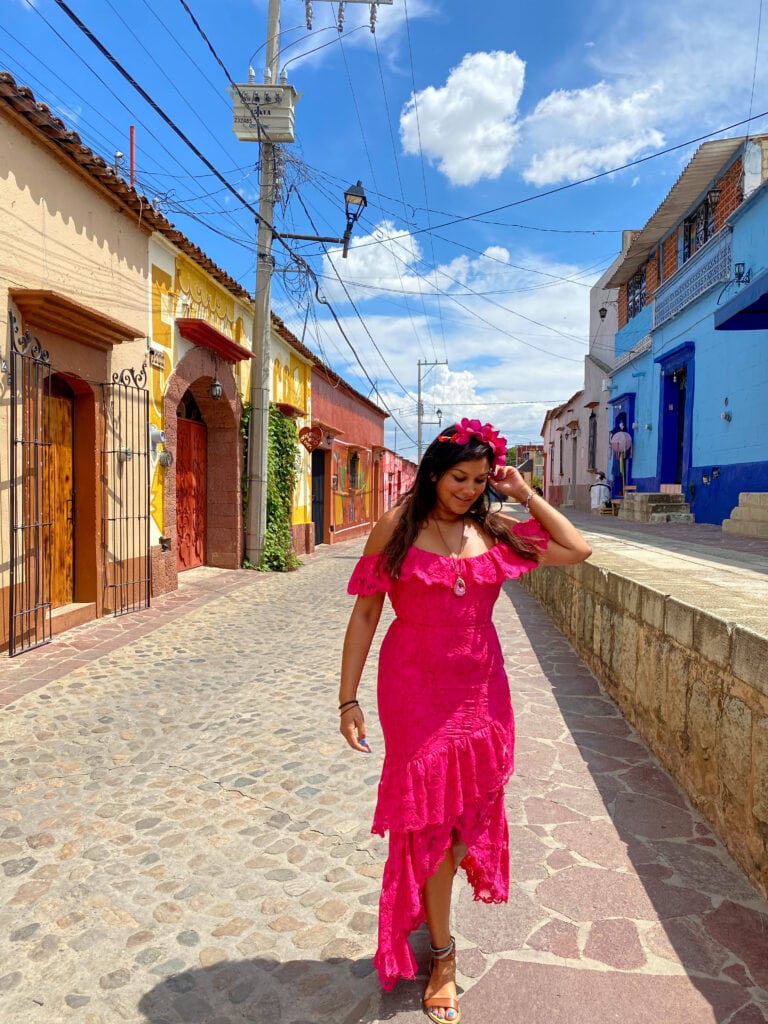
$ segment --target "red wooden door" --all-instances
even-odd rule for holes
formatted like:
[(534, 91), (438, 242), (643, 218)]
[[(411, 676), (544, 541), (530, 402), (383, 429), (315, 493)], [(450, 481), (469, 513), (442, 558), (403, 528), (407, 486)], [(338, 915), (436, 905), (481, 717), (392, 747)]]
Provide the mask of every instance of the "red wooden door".
[(179, 572), (205, 564), (206, 506), (207, 493), (206, 480), (207, 431), (204, 424), (178, 418), (176, 466), (177, 518), (177, 560)]
[(51, 384), (51, 392), (48, 398), (48, 414), (45, 419), (49, 447), (45, 468), (46, 479), (43, 491), (50, 496), (51, 508), (50, 551), (50, 592), (52, 609), (74, 602), (74, 470), (73, 447), (74, 405), (72, 393), (67, 385), (54, 378)]

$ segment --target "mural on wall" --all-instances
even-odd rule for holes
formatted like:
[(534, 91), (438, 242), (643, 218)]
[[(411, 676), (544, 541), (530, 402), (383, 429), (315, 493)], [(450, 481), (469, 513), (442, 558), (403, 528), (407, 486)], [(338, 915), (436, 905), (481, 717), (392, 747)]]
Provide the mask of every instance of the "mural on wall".
[(372, 454), (369, 450), (340, 447), (335, 447), (332, 453), (332, 484), (335, 532), (339, 532), (345, 528), (371, 521), (371, 458)]

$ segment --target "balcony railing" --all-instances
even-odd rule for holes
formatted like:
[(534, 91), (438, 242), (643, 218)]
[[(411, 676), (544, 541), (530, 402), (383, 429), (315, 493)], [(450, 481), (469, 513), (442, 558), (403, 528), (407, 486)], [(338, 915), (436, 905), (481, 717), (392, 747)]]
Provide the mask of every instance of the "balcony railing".
[(666, 282), (657, 289), (654, 298), (654, 327), (658, 327), (671, 318), (712, 287), (729, 279), (731, 268), (731, 228), (725, 228), (713, 237)]

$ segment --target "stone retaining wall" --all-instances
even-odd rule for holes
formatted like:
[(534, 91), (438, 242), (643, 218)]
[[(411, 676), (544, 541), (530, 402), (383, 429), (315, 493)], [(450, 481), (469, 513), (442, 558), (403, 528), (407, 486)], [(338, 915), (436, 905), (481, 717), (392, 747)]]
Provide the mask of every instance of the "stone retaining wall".
[(596, 564), (587, 562), (572, 568), (542, 568), (523, 577), (522, 582), (548, 612), (618, 706), (710, 823), (749, 878), (768, 896), (768, 638)]

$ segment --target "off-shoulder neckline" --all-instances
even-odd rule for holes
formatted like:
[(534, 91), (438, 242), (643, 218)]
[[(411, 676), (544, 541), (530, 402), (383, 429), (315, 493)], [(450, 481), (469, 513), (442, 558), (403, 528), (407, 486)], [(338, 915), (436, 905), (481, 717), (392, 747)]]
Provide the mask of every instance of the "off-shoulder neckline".
[(484, 557), (494, 551), (499, 546), (498, 542), (479, 554), (470, 556), (461, 556), (461, 558), (429, 551), (413, 545), (409, 549), (408, 554), (415, 551), (421, 554), (452, 561), (472, 561)]

